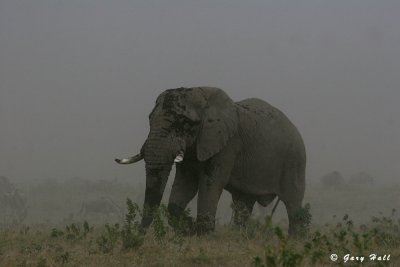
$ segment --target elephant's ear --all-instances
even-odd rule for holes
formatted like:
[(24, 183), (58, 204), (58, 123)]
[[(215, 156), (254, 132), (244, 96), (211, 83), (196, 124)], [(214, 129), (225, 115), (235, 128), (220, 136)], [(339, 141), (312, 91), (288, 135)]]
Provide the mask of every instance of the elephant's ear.
[(207, 99), (207, 104), (203, 114), (201, 127), (197, 141), (197, 158), (201, 161), (205, 161), (220, 151), (226, 144), (231, 137), (237, 133), (238, 129), (238, 117), (236, 108), (234, 102), (221, 90), (219, 89), (212, 92)]

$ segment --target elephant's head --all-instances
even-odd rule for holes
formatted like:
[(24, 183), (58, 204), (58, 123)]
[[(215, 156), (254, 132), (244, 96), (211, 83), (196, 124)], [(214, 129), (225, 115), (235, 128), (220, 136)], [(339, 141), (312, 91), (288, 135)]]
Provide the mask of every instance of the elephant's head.
[(171, 168), (174, 163), (180, 164), (186, 161), (205, 161), (220, 151), (231, 137), (237, 132), (238, 120), (236, 109), (233, 102), (222, 89), (207, 87), (187, 88), (170, 89), (160, 94), (156, 101), (156, 105), (149, 116), (150, 126), (150, 132), (139, 154), (129, 159), (117, 160), (118, 163), (133, 163), (144, 158), (146, 166), (146, 185), (144, 213), (141, 226), (147, 227), (152, 223), (152, 216), (150, 211), (159, 206)]

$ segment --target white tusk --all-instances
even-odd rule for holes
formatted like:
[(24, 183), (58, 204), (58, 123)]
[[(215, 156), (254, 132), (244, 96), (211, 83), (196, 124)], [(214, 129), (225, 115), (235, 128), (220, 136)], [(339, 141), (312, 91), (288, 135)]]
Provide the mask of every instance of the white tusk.
[(121, 159), (119, 163), (122, 164), (126, 164), (130, 163), (130, 159), (126, 158), (122, 159)]
[(176, 157), (174, 160), (175, 163), (179, 163), (183, 161), (184, 157), (184, 153), (182, 150)]
[(140, 154), (138, 154), (134, 156), (133, 157), (120, 159), (115, 159), (116, 162), (120, 164), (129, 164), (134, 163), (143, 159), (143, 156)]

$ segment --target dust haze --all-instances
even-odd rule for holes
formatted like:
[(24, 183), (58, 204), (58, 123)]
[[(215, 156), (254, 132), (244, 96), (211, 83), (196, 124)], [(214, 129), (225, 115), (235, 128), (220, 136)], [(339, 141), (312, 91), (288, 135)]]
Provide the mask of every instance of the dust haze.
[[(76, 215), (82, 203), (105, 196), (122, 205), (127, 196), (142, 204), (144, 193), (145, 176), (143, 162), (125, 167), (115, 164), (113, 158), (137, 154), (149, 132), (148, 117), (158, 95), (165, 89), (206, 85), (222, 88), (236, 101), (251, 97), (261, 98), (283, 111), (298, 128), (304, 139), (308, 161), (306, 198), (317, 213), (316, 218), (329, 219), (331, 215), (348, 211), (334, 207), (336, 191), (359, 187), (350, 183), (351, 178), (360, 173), (373, 177), (374, 183), (360, 189), (371, 203), (366, 211), (362, 201), (355, 204), (349, 191), (337, 193), (348, 201), (339, 203), (342, 207), (351, 202), (355, 211), (363, 209), (361, 217), (366, 218), (384, 207), (388, 210), (400, 205), (392, 184), (399, 184), (400, 124), (400, 74), (400, 4), (396, 1), (229, 1), (106, 1), (102, 0), (72, 1), (23, 1), (1, 0), (0, 8), (0, 173), (31, 202), (26, 221), (63, 220)], [(342, 188), (321, 189), (320, 178), (335, 171), (344, 177)], [(326, 207), (320, 203), (321, 190), (329, 190)], [(220, 209), (221, 217), (230, 216), (230, 209)], [(224, 196), (221, 205), (229, 206), (230, 199)]]

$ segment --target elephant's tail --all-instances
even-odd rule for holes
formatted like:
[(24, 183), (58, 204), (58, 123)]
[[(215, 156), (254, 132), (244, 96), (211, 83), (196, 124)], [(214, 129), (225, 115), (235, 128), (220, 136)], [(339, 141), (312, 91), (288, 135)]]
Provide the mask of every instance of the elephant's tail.
[(280, 199), (279, 197), (278, 197), (276, 202), (272, 210), (270, 217), (272, 218), (273, 215), (279, 203)]

